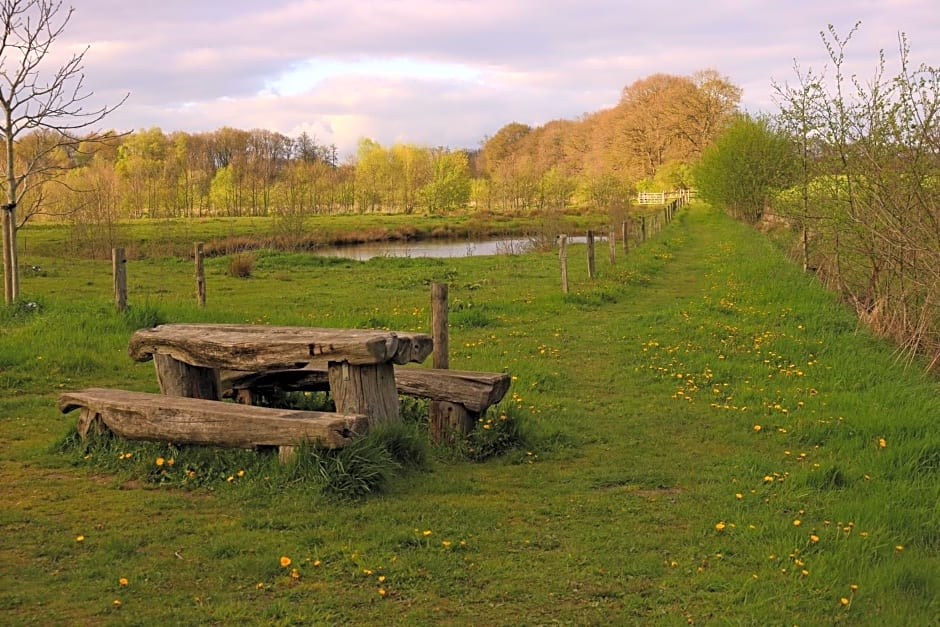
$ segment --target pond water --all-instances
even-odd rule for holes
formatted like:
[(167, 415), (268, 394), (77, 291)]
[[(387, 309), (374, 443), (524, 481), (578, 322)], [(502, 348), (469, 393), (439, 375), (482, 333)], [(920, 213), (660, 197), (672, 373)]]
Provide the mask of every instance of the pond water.
[[(531, 247), (531, 241), (522, 237), (484, 240), (432, 240), (409, 242), (373, 242), (343, 246), (317, 248), (313, 253), (322, 256), (337, 257), (363, 261), (376, 257), (412, 257), (449, 258), (509, 254), (520, 254), (528, 251)], [(568, 237), (569, 243), (585, 243), (586, 237)]]

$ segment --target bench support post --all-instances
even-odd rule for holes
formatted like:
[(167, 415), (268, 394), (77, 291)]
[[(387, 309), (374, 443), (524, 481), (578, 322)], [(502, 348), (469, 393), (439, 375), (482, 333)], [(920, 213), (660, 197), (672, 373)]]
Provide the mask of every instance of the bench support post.
[(438, 443), (453, 443), (471, 432), (474, 427), (475, 420), (477, 415), (470, 411), (461, 404), (444, 401), (432, 401), (434, 409), (430, 426), (430, 435), (433, 442)]

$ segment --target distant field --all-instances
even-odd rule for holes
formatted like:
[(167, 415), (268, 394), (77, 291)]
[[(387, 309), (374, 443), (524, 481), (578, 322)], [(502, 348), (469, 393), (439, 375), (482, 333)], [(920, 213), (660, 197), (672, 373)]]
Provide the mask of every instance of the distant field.
[[(849, 310), (793, 265), (760, 234), (701, 204), (694, 204), (654, 238), (613, 263), (598, 253), (598, 278), (588, 279), (583, 245), (569, 247), (570, 294), (561, 294), (557, 251), (448, 260), (379, 258), (364, 262), (317, 258), (301, 253), (258, 251), (250, 278), (232, 278), (225, 255), (207, 259), (208, 306), (196, 308), (191, 260), (169, 257), (132, 259), (128, 264), (129, 312), (114, 313), (109, 261), (52, 256), (65, 231), (24, 230), (24, 264), (38, 268), (22, 276), (23, 305), (0, 311), (0, 624), (433, 624), (476, 625), (570, 624), (929, 625), (940, 615), (940, 385), (915, 368), (899, 368), (892, 347), (861, 328)], [(309, 477), (281, 472), (271, 452), (210, 452), (119, 441), (85, 455), (65, 443), (78, 417), (57, 413), (57, 392), (91, 386), (157, 391), (152, 364), (131, 362), (125, 348), (134, 329), (156, 321), (214, 321), (429, 330), (430, 283), (450, 285), (451, 367), (513, 374), (511, 393), (491, 417), (509, 414), (523, 425), (528, 445), (482, 463), (436, 449), (424, 468), (394, 472), (383, 491), (352, 503), (328, 498)], [(243, 235), (240, 224), (219, 221), (204, 230), (172, 231), (179, 246), (217, 234)], [(362, 228), (399, 228), (398, 218), (370, 217)]]

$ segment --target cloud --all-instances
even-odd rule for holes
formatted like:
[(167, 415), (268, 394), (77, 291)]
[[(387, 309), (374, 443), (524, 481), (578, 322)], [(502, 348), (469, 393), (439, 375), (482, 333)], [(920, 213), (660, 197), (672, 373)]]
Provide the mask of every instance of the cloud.
[(686, 74), (713, 68), (744, 89), (744, 106), (751, 111), (772, 109), (772, 81), (792, 78), (794, 58), (804, 67), (822, 68), (828, 61), (819, 33), (831, 23), (843, 34), (858, 20), (864, 21), (848, 49), (854, 71), (869, 77), (881, 48), (894, 55), (899, 31), (907, 31), (916, 61), (940, 58), (940, 13), (926, 0), (851, 3), (721, 1), (695, 4), (673, 0), (642, 4), (617, 0), (427, 0), (375, 2), (360, 0), (201, 0), (168, 0), (137, 3), (124, 0), (84, 0), (76, 9), (62, 41), (64, 51), (90, 47), (85, 59), (86, 83), (98, 102), (114, 102), (130, 91), (130, 100), (107, 121), (119, 129), (159, 126), (165, 130), (210, 131), (222, 127), (265, 128), (291, 135), (310, 128), (322, 143), (336, 143), (344, 154), (351, 153), (362, 135), (379, 141), (472, 147), (511, 121), (537, 125), (553, 119), (571, 119), (615, 104), (623, 87), (655, 72)]

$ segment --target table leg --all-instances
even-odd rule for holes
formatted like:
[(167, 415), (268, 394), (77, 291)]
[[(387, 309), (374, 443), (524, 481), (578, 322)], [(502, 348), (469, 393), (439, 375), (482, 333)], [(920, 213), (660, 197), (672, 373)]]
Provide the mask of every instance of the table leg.
[(166, 355), (154, 354), (153, 357), (157, 376), (162, 393), (169, 396), (174, 396), (215, 400), (222, 400), (220, 375), (218, 369), (193, 366)]
[(357, 413), (369, 416), (371, 425), (400, 421), (399, 399), (394, 374), (394, 369), (391, 363), (367, 365), (352, 365), (347, 362), (329, 362), (328, 373), (330, 388), (338, 413)]

